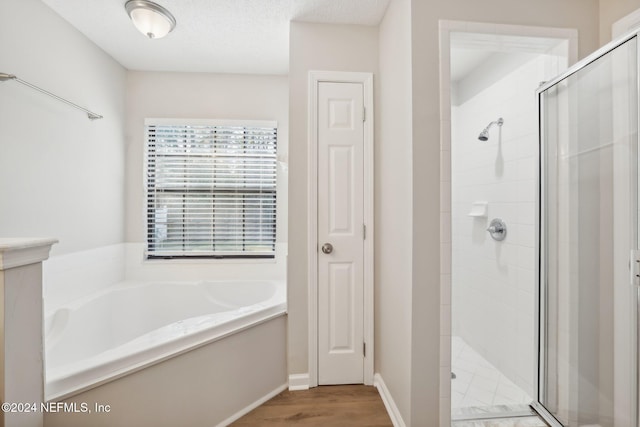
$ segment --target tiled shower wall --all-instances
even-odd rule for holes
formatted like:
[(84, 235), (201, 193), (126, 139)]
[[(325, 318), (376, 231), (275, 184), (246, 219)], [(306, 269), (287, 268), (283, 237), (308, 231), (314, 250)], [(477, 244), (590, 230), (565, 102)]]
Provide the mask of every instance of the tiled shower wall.
[[(551, 54), (534, 56), (488, 87), (469, 90), (470, 84), (459, 85), (466, 91), (453, 92), (451, 117), (452, 127), (452, 335), (459, 336), (532, 397), (534, 393), (535, 363), (535, 237), (538, 151), (536, 98), (535, 91), (541, 81), (549, 79), (566, 66), (559, 57)], [(505, 241), (494, 241), (486, 230), (492, 218), (502, 218), (508, 230)], [(486, 125), (500, 117), (504, 119), (503, 128), (492, 127), (488, 142), (478, 141), (478, 135)], [(474, 202), (488, 202), (487, 217), (472, 217), (468, 215)]]

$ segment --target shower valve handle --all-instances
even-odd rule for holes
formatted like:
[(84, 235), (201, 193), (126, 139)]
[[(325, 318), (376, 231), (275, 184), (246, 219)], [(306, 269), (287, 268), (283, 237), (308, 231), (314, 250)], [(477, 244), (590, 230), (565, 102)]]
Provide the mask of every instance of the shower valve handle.
[(495, 225), (487, 228), (487, 232), (488, 231), (491, 233), (502, 233), (504, 230), (504, 228), (499, 225)]
[(490, 226), (486, 229), (494, 240), (499, 241), (503, 241), (506, 236), (507, 231), (506, 224), (501, 219), (497, 218), (491, 221)]

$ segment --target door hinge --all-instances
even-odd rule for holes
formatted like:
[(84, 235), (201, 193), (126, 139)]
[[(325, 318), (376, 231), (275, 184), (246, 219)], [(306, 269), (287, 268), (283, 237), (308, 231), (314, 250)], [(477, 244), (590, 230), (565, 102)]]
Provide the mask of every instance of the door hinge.
[(363, 224), (363, 240), (366, 239), (366, 224)]
[(637, 286), (640, 286), (640, 250), (631, 250), (630, 257), (630, 263), (631, 283)]
[(362, 117), (363, 117), (362, 121), (365, 122), (366, 120), (366, 108), (367, 107), (363, 106), (363, 113)]
[(367, 343), (363, 342), (363, 357), (366, 357), (366, 344)]

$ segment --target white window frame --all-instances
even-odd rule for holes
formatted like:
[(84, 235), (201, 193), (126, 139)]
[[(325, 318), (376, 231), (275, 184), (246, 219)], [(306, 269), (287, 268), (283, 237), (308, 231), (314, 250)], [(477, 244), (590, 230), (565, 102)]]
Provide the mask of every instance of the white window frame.
[[(147, 126), (202, 126), (235, 127), (270, 127), (278, 129), (278, 125), (277, 121), (271, 120), (240, 120), (200, 119), (146, 118), (144, 122), (145, 135), (144, 138), (144, 165), (143, 184), (144, 192), (143, 215), (145, 241), (144, 246), (144, 256), (145, 260), (154, 262), (171, 260), (176, 261), (186, 261), (207, 260), (214, 261), (223, 259), (228, 261), (243, 262), (269, 261), (273, 262), (277, 256), (277, 226), (273, 241), (274, 247), (272, 254), (259, 256), (254, 255), (249, 252), (245, 254), (227, 255), (203, 254), (205, 255), (191, 255), (187, 252), (183, 255), (177, 255), (166, 257), (150, 254), (148, 250), (148, 234), (149, 221), (147, 216), (148, 202), (148, 192), (149, 188), (147, 179), (149, 170), (149, 159)], [(279, 189), (276, 183), (276, 203), (275, 210), (277, 223), (278, 209), (278, 195)]]

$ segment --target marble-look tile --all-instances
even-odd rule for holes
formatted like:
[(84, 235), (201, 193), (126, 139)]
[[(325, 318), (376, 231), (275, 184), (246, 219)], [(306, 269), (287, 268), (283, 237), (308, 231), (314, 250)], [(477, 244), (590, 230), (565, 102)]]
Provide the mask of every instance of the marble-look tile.
[(510, 410), (497, 405), (518, 405), (519, 410), (526, 409), (532, 400), (526, 393), (504, 375), (494, 366), (467, 344), (460, 337), (452, 336), (451, 341), (452, 370), (457, 377), (451, 380), (451, 400), (453, 419), (468, 409), (501, 413), (501, 410)]
[(536, 415), (529, 405), (522, 404), (501, 404), (503, 405), (480, 406), (471, 406), (458, 408), (452, 411), (452, 418), (459, 421), (466, 420), (471, 420), (484, 417), (485, 419), (487, 415), (490, 415), (499, 418), (513, 418), (516, 413), (520, 416)]
[(546, 423), (536, 416), (530, 417), (509, 418), (499, 419), (482, 420), (464, 421), (453, 421), (451, 424), (452, 427), (547, 427)]

